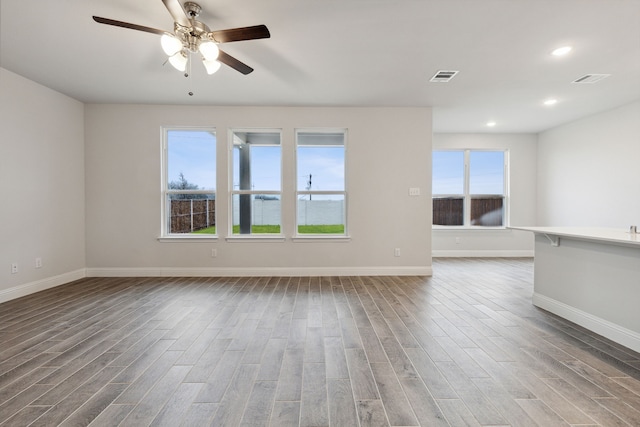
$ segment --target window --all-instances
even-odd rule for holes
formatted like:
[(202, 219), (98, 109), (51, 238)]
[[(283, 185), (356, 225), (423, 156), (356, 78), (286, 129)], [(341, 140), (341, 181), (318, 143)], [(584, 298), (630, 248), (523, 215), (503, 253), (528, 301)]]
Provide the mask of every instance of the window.
[(507, 151), (473, 150), (433, 151), (433, 225), (440, 226), (497, 227), (505, 227), (507, 215), (506, 190)]
[(214, 129), (166, 129), (164, 133), (163, 158), (163, 191), (164, 195), (163, 212), (163, 235), (194, 235), (202, 234), (209, 235), (216, 234), (215, 200), (216, 178), (216, 135)]
[(296, 196), (297, 212), (297, 235), (346, 235), (346, 226), (345, 155), (345, 139), (346, 131), (342, 130), (335, 132), (306, 131), (300, 130), (296, 132), (297, 186)]
[(232, 133), (232, 145), (233, 153), (231, 202), (233, 219), (231, 234), (235, 235), (262, 234), (281, 234), (281, 132), (270, 130), (265, 131), (253, 130), (249, 131), (235, 130)]

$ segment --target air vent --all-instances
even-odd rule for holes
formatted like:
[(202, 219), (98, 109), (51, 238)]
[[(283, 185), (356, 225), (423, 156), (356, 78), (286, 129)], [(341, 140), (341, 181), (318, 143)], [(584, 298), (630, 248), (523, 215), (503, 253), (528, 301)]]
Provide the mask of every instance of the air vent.
[(605, 78), (610, 76), (610, 74), (588, 74), (586, 75), (581, 77), (573, 81), (572, 83), (582, 84), (595, 83)]
[(447, 71), (441, 70), (436, 73), (430, 80), (430, 82), (448, 82), (460, 71)]

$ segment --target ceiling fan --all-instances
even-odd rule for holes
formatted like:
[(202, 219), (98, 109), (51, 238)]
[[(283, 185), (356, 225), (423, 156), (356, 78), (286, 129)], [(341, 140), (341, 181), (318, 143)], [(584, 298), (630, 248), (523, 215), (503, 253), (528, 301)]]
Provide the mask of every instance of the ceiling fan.
[(126, 28), (161, 35), (161, 45), (164, 51), (169, 56), (168, 61), (178, 70), (184, 72), (191, 54), (201, 53), (207, 74), (214, 74), (220, 67), (221, 62), (245, 75), (253, 72), (252, 68), (218, 48), (218, 44), (239, 41), (269, 38), (271, 34), (265, 25), (261, 25), (223, 30), (211, 31), (208, 26), (196, 19), (199, 15), (202, 9), (197, 3), (189, 1), (185, 2), (183, 7), (178, 0), (161, 0), (175, 21), (173, 33), (167, 31), (101, 17), (93, 16), (94, 21), (103, 24)]

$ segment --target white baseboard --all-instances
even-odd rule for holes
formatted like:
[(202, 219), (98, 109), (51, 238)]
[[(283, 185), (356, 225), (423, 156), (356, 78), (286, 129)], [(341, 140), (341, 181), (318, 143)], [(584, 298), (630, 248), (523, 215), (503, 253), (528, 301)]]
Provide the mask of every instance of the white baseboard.
[(253, 277), (268, 276), (397, 276), (431, 276), (433, 272), (431, 266), (419, 267), (408, 267), (296, 267), (292, 268), (282, 267), (262, 267), (246, 268), (242, 267), (232, 268), (165, 268), (161, 267), (155, 268), (87, 268), (87, 277), (226, 277), (249, 276)]
[(520, 258), (522, 257), (531, 258), (534, 256), (534, 250), (432, 250), (432, 256), (437, 258), (440, 257), (463, 257), (467, 258), (482, 257)]
[(637, 352), (640, 352), (640, 333), (628, 329), (578, 309), (538, 293), (534, 293), (532, 300), (534, 305), (575, 323), (585, 328)]
[(86, 277), (86, 269), (80, 269), (75, 271), (70, 272), (28, 283), (4, 290), (0, 290), (0, 303), (19, 298), (37, 292), (48, 289)]

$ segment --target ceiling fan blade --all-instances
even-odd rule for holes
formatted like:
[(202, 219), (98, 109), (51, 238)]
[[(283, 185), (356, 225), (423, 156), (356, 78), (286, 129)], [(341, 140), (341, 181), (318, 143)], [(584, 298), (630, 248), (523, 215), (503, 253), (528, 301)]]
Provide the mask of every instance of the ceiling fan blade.
[(217, 60), (222, 63), (236, 70), (245, 75), (249, 74), (254, 71), (254, 69), (228, 54), (220, 50)]
[(173, 18), (175, 22), (182, 26), (187, 28), (191, 27), (191, 22), (179, 1), (180, 0), (162, 0), (165, 6)]
[(103, 24), (109, 25), (141, 31), (161, 35), (167, 33), (166, 31), (125, 22), (96, 16), (93, 16), (94, 21)]
[(270, 33), (268, 29), (265, 25), (256, 25), (258, 26), (243, 27), (225, 30), (213, 31), (209, 34), (213, 35), (214, 40), (220, 43), (225, 43), (237, 41), (252, 40), (257, 39), (270, 38)]

